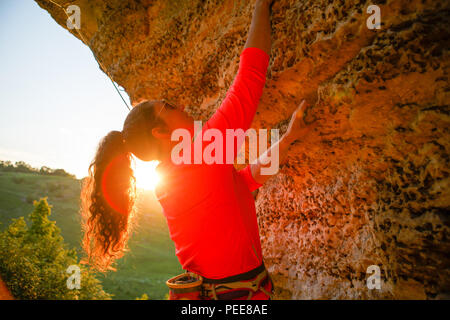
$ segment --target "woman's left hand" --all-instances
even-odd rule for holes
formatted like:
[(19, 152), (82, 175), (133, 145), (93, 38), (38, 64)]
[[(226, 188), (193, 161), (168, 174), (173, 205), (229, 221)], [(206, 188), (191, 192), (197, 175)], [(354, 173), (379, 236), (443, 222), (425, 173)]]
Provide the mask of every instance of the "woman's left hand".
[(293, 113), (287, 130), (284, 137), (291, 142), (293, 142), (305, 136), (312, 128), (316, 126), (316, 123), (306, 124), (304, 120), (305, 111), (307, 107), (306, 101), (304, 99)]

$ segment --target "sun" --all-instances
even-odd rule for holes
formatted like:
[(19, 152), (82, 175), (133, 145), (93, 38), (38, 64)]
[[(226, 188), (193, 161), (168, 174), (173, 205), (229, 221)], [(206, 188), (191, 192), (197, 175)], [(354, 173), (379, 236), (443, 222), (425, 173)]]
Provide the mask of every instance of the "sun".
[(161, 178), (160, 177), (156, 170), (156, 166), (158, 165), (159, 161), (152, 161), (148, 162), (142, 161), (134, 157), (135, 163), (134, 171), (134, 175), (136, 179), (136, 187), (141, 189), (148, 190), (154, 190)]

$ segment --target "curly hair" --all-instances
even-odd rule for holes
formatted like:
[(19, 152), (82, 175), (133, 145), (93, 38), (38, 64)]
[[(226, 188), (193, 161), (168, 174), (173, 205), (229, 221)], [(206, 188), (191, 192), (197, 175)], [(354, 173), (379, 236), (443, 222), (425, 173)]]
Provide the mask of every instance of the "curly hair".
[(124, 252), (128, 250), (127, 243), (132, 230), (133, 218), (135, 214), (135, 208), (136, 190), (134, 173), (132, 167), (132, 154), (141, 159), (147, 161), (157, 159), (158, 149), (150, 130), (156, 126), (160, 126), (164, 124), (162, 120), (155, 117), (155, 101), (144, 101), (131, 110), (124, 123), (123, 131), (110, 131), (99, 143), (96, 154), (89, 167), (89, 175), (84, 179), (81, 192), (81, 205), (82, 227), (84, 235), (82, 245), (87, 256), (82, 262), (87, 263), (99, 271), (115, 270), (112, 266), (113, 262), (123, 256)]

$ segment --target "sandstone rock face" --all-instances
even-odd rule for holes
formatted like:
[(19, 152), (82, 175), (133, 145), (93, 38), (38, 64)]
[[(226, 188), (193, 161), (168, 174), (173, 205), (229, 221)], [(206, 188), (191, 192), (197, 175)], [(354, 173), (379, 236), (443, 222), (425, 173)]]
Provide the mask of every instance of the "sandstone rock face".
[[(288, 161), (259, 191), (256, 197), (258, 219), (265, 261), (277, 287), (276, 296), (280, 299), (417, 299), (447, 298), (450, 291), (449, 236), (450, 189), (449, 184), (449, 37), (450, 1), (420, 0), (375, 1), (339, 0), (275, 0), (272, 13), (273, 45), (266, 87), (252, 127), (285, 129), (286, 121), (303, 98), (311, 105), (306, 119), (318, 121), (318, 128), (303, 141), (297, 142), (291, 149)], [(184, 105), (197, 119), (206, 121), (220, 104), (238, 69), (239, 55), (243, 48), (250, 23), (254, 1), (234, 0), (113, 0), (75, 1), (53, 0), (63, 7), (74, 3), (81, 8), (81, 33), (107, 73), (128, 92), (133, 105), (144, 99), (167, 99)], [(45, 0), (35, 0), (65, 29), (67, 16), (61, 8)], [(381, 289), (367, 289), (367, 267), (379, 265), (381, 273)], [(368, 30), (366, 22), (371, 15), (366, 9), (373, 4), (378, 5), (381, 13), (381, 29)]]
[(0, 279), (0, 300), (14, 300), (14, 298), (10, 292), (8, 288), (1, 278)]

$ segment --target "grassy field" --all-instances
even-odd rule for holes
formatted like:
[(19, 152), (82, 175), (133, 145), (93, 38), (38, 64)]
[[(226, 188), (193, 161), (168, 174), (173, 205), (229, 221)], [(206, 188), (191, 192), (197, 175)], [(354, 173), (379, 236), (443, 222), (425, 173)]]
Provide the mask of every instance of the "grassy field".
[[(174, 246), (169, 236), (166, 222), (159, 205), (152, 192), (142, 190), (138, 199), (138, 214), (136, 218), (136, 226), (129, 243), (130, 250), (118, 263), (116, 272), (109, 272), (104, 275), (99, 273), (98, 278), (102, 281), (105, 291), (114, 294), (114, 299), (135, 299), (145, 293), (152, 299), (164, 299), (167, 292), (165, 281), (169, 278), (182, 272), (175, 254)], [(24, 173), (4, 172), (0, 171), (0, 230), (6, 229), (12, 218), (25, 217), (33, 210), (33, 200), (37, 200), (42, 197), (48, 197), (48, 202), (53, 206), (50, 219), (55, 221), (68, 245), (75, 248), (81, 257), (80, 241), (81, 237), (79, 207), (80, 181), (66, 177), (48, 176), (30, 173)]]

